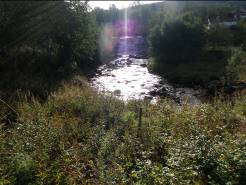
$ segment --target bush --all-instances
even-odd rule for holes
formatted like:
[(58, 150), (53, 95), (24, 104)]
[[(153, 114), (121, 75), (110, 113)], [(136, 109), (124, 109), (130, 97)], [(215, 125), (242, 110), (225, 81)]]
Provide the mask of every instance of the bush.
[[(17, 108), (18, 116), (12, 128), (5, 126), (0, 132), (0, 183), (7, 184), (139, 184), (245, 184), (245, 135), (246, 97), (235, 98), (234, 104), (218, 100), (211, 104), (203, 104), (192, 107), (186, 105), (178, 108), (173, 104), (165, 100), (155, 105), (133, 101), (126, 104), (113, 98), (95, 94), (78, 76), (50, 96), (47, 102), (41, 104), (34, 99), (30, 102), (23, 101)], [(143, 109), (142, 126), (138, 126), (138, 112), (140, 105)]]
[(151, 53), (153, 57), (157, 59), (156, 61), (162, 63), (184, 63), (191, 62), (195, 61), (201, 52), (204, 45), (204, 36), (200, 22), (190, 15), (188, 15), (181, 18), (176, 19), (167, 21), (162, 23), (162, 26), (156, 25), (151, 31), (150, 37)]
[(246, 54), (240, 49), (236, 49), (232, 51), (232, 54), (228, 61), (228, 63), (226, 67), (226, 76), (227, 82), (228, 84), (232, 84), (238, 81), (239, 80), (246, 80), (246, 79), (241, 79), (246, 77), (242, 76), (246, 73), (246, 59), (245, 61)]
[(230, 29), (220, 25), (215, 25), (211, 27), (210, 30), (207, 31), (207, 42), (208, 46), (216, 47), (217, 46), (226, 47), (233, 46), (234, 42), (233, 33)]

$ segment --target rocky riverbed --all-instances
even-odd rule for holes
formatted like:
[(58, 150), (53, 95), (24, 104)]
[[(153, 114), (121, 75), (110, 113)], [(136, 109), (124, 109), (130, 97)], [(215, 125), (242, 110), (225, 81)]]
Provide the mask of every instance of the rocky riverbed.
[(166, 80), (159, 76), (149, 72), (147, 67), (148, 61), (147, 59), (143, 59), (135, 58), (135, 56), (124, 55), (109, 63), (99, 67), (96, 74), (91, 80), (91, 85), (95, 88), (100, 92), (113, 95), (125, 101), (133, 99), (149, 100), (154, 102), (162, 98), (169, 98), (179, 104), (186, 102), (190, 104), (199, 104), (200, 102), (199, 96), (201, 95), (201, 90), (196, 90), (189, 88), (176, 88), (169, 84)]
[(124, 39), (121, 38), (117, 44), (115, 60), (109, 62), (103, 65), (98, 68), (96, 74), (90, 79), (91, 86), (98, 90), (98, 91), (102, 93), (111, 94), (125, 101), (132, 100), (132, 99), (139, 100), (147, 100), (155, 102), (162, 98), (168, 98), (174, 101), (178, 104), (182, 104), (186, 102), (193, 105), (201, 103), (200, 97), (202, 93), (201, 90), (197, 90), (188, 88), (175, 87), (168, 83), (167, 80), (157, 75), (150, 72), (147, 67), (148, 63), (148, 56), (143, 54), (147, 52), (146, 45), (142, 37), (128, 37)]

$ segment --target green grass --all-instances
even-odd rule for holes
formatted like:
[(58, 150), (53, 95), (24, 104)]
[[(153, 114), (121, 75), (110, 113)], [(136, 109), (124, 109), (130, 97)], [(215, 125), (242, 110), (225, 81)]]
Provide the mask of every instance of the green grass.
[[(1, 105), (1, 110), (0, 151), (0, 184), (201, 184), (244, 184), (246, 180), (246, 145), (245, 141), (246, 107), (246, 97), (237, 97), (231, 102), (226, 102), (219, 99), (210, 104), (203, 104), (193, 107), (188, 105), (178, 108), (167, 100), (154, 105), (144, 102), (133, 101), (126, 104), (112, 97), (100, 95), (90, 89), (81, 77), (76, 77), (51, 94), (46, 102), (40, 103), (34, 98), (30, 100), (24, 100), (13, 107), (17, 112), (14, 118), (5, 114), (14, 115), (6, 106)], [(142, 123), (139, 128), (138, 117), (139, 107), (143, 108)]]

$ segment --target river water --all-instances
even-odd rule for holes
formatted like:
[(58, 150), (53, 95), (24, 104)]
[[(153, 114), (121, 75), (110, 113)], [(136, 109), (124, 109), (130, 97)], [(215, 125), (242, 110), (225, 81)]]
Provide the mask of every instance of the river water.
[(147, 43), (143, 37), (139, 36), (137, 37), (123, 37), (119, 38), (114, 50), (115, 50), (115, 59), (106, 63), (98, 68), (95, 76), (91, 78), (90, 82), (92, 87), (101, 93), (110, 94), (122, 100), (126, 101), (134, 99), (137, 100), (149, 100), (155, 102), (162, 98), (169, 98), (179, 104), (186, 102), (193, 105), (201, 103), (198, 97), (200, 91), (189, 88), (176, 88), (170, 84), (169, 84), (167, 80), (160, 76), (152, 73), (147, 69), (148, 61), (147, 48)]

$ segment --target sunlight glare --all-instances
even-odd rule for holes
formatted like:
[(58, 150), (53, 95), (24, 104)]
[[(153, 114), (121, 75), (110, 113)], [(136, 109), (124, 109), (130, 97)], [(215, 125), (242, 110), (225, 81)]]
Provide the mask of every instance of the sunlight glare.
[[(120, 9), (125, 8), (130, 6), (135, 2), (137, 1), (89, 1), (89, 5), (94, 9), (96, 7), (98, 7), (104, 9), (109, 9), (110, 5), (114, 4), (116, 7)], [(138, 1), (142, 4), (147, 4), (159, 2), (161, 1)]]

